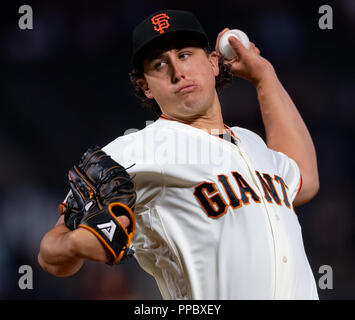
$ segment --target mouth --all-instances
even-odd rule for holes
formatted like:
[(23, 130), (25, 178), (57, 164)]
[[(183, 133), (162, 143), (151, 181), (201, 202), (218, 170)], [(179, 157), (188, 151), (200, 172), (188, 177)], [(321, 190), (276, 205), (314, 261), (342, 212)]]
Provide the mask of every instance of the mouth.
[(185, 85), (177, 89), (179, 90), (175, 91), (176, 94), (181, 94), (190, 92), (194, 90), (197, 86), (194, 84), (187, 84), (189, 85)]

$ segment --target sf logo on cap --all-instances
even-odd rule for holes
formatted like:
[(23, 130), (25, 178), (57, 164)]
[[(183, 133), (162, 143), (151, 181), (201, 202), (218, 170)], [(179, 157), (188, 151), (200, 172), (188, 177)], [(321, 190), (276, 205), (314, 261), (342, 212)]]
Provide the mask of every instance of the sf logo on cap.
[(164, 33), (164, 29), (170, 28), (169, 27), (170, 25), (168, 21), (170, 18), (167, 14), (163, 13), (156, 15), (151, 19), (153, 25), (155, 25), (154, 28), (155, 31), (160, 32), (160, 34)]

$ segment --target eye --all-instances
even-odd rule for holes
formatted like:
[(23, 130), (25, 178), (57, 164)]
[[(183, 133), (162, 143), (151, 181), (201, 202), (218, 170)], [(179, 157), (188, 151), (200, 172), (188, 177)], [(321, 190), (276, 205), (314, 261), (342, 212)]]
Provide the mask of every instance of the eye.
[(183, 52), (179, 54), (179, 58), (183, 60), (187, 59), (191, 54), (192, 53), (187, 52)]
[(154, 64), (154, 69), (156, 70), (160, 70), (166, 63), (166, 61), (162, 60), (160, 60), (155, 63)]

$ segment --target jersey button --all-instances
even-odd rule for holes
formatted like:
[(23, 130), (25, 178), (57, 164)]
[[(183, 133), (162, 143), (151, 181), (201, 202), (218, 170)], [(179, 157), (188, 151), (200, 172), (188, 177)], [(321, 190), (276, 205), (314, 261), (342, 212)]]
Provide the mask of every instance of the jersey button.
[(277, 214), (276, 216), (276, 220), (278, 220), (279, 222), (280, 218)]
[(288, 260), (286, 256), (283, 256), (282, 260), (285, 264)]

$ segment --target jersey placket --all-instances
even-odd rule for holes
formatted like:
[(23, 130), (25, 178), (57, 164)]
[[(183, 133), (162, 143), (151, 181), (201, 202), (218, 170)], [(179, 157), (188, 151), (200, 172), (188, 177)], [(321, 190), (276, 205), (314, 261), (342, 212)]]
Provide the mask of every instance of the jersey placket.
[(278, 288), (280, 284), (279, 277), (279, 273), (282, 267), (282, 264), (286, 263), (287, 255), (282, 253), (286, 251), (285, 250), (279, 230), (278, 225), (280, 217), (276, 214), (272, 207), (268, 204), (263, 196), (263, 189), (259, 180), (255, 173), (255, 169), (250, 160), (240, 141), (236, 140), (235, 148), (237, 149), (240, 156), (243, 160), (247, 167), (252, 180), (258, 191), (259, 195), (262, 200), (263, 207), (268, 219), (273, 246), (274, 252), (274, 271), (273, 296), (276, 300), (278, 296)]

